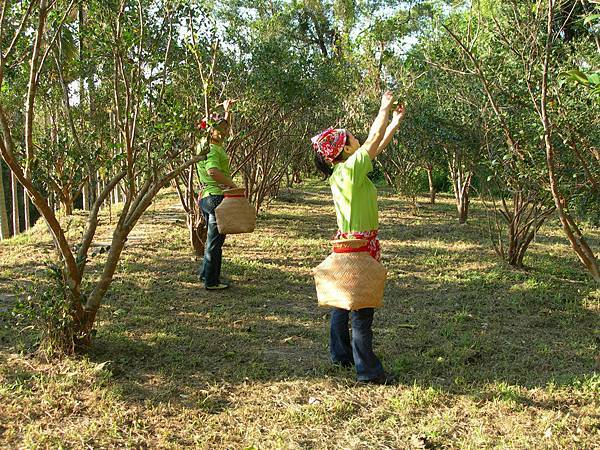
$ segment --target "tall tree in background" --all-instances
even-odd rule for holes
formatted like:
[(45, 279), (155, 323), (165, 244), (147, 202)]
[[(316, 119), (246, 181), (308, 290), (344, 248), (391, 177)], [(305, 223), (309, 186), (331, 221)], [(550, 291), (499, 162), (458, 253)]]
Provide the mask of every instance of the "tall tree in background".
[(12, 215), (12, 235), (14, 236), (20, 233), (20, 212), (19, 191), (17, 178), (13, 172), (11, 175), (11, 193)]

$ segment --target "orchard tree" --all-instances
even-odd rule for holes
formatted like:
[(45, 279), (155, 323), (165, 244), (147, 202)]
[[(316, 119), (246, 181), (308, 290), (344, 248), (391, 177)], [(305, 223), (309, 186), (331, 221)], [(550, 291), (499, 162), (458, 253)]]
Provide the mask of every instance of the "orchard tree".
[[(466, 20), (467, 28), (456, 23), (442, 23), (443, 27), (464, 56), (463, 71), (467, 71), (479, 80), (496, 121), (503, 133), (508, 149), (502, 160), (509, 161), (514, 180), (525, 180), (531, 187), (529, 193), (544, 192), (550, 196), (565, 234), (577, 256), (595, 281), (600, 282), (600, 264), (576, 219), (574, 207), (582, 192), (588, 192), (593, 196), (597, 195), (597, 159), (593, 157), (597, 151), (588, 139), (597, 134), (598, 125), (597, 103), (588, 101), (577, 92), (567, 89), (561, 90), (561, 77), (584, 59), (585, 64), (592, 65), (598, 62), (598, 39), (593, 29), (579, 26), (578, 20), (583, 22), (586, 2), (568, 0), (532, 0), (520, 4), (512, 3), (497, 5), (480, 2)], [(519, 204), (528, 204), (531, 194), (513, 199), (514, 212), (523, 210)], [(586, 122), (574, 126), (574, 121), (587, 108)], [(533, 206), (533, 215), (539, 217), (539, 203)]]
[[(45, 193), (40, 188), (35, 160), (48, 142), (38, 139), (34, 132), (43, 100), (43, 88), (60, 78), (52, 61), (52, 54), (56, 49), (63, 30), (71, 24), (77, 4), (74, 0), (49, 2), (45, 0), (18, 3), (3, 0), (0, 21), (0, 125), (2, 132), (0, 150), (2, 157), (18, 180), (27, 190), (36, 207), (47, 222), (63, 265), (65, 287), (68, 293), (68, 309), (72, 318), (68, 333), (72, 333), (71, 352), (74, 344), (90, 344), (96, 314), (111, 283), (128, 235), (160, 189), (187, 167), (205, 157), (200, 154), (184, 161), (179, 150), (163, 144), (163, 130), (154, 126), (157, 114), (163, 106), (164, 93), (174, 67), (170, 51), (176, 32), (170, 24), (177, 18), (177, 3), (151, 1), (87, 2), (88, 18), (94, 29), (88, 38), (88, 47), (98, 50), (96, 59), (97, 69), (92, 82), (99, 91), (111, 94), (109, 114), (114, 122), (116, 134), (112, 142), (117, 153), (113, 159), (115, 173), (106, 183), (89, 212), (86, 226), (79, 242), (70, 242)], [(124, 200), (99, 277), (85, 280), (91, 290), (81, 292), (90, 251), (97, 229), (99, 209), (102, 203), (122, 181)], [(62, 129), (69, 129), (64, 116), (56, 115), (62, 122)], [(167, 168), (166, 161), (178, 161), (174, 169)], [(21, 98), (21, 103), (11, 100)]]
[[(491, 202), (494, 217), (491, 237), (496, 252), (512, 266), (523, 267), (524, 256), (536, 233), (554, 209), (547, 194), (544, 175), (538, 168), (544, 163), (539, 141), (534, 139), (535, 130), (529, 126), (533, 119), (531, 110), (523, 108), (522, 98), (528, 93), (523, 85), (511, 70), (510, 55), (499, 52), (494, 45), (496, 35), (482, 26), (486, 14), (474, 12), (460, 12), (434, 22), (434, 30), (423, 45), (423, 58), (431, 68), (426, 80), (435, 87), (441, 115), (451, 118), (449, 132), (440, 142), (459, 143), (458, 153), (452, 154), (446, 149), (451, 177), (462, 183), (453, 182), (460, 217), (461, 204), (468, 207), (468, 201), (460, 202), (461, 187), (471, 185), (474, 168), (482, 173), (482, 165), (487, 166), (487, 180), (494, 188), (489, 190), (493, 198)], [(484, 70), (482, 60), (487, 64)]]

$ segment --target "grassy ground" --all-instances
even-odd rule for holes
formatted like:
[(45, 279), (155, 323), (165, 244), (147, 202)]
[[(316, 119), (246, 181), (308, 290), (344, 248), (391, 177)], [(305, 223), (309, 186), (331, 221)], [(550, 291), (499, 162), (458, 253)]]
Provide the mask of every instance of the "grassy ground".
[[(99, 317), (94, 348), (87, 356), (46, 365), (27, 354), (28, 333), (0, 323), (0, 447), (109, 448), (113, 447), (266, 449), (273, 448), (387, 449), (412, 448), (600, 448), (600, 290), (587, 278), (555, 224), (545, 227), (526, 257), (529, 272), (518, 272), (504, 266), (490, 249), (484, 232), (484, 213), (476, 202), (469, 225), (457, 225), (451, 198), (441, 198), (437, 206), (423, 205), (416, 212), (390, 193), (380, 193), (381, 235), (389, 275), (384, 306), (375, 316), (375, 348), (387, 369), (399, 375), (400, 385), (379, 387), (356, 385), (352, 370), (334, 368), (328, 362), (326, 310), (317, 308), (311, 269), (328, 255), (328, 241), (336, 227), (328, 191), (321, 186), (284, 194), (260, 217), (256, 233), (226, 238), (224, 272), (235, 287), (223, 292), (205, 292), (197, 281), (182, 216), (173, 193), (163, 193), (135, 230)], [(34, 232), (0, 243), (0, 308), (9, 308), (17, 288), (35, 280), (52, 247), (40, 224)], [(81, 220), (75, 218), (70, 232), (77, 234)], [(109, 240), (107, 226), (99, 240)], [(92, 268), (100, 264), (102, 256), (95, 258)]]

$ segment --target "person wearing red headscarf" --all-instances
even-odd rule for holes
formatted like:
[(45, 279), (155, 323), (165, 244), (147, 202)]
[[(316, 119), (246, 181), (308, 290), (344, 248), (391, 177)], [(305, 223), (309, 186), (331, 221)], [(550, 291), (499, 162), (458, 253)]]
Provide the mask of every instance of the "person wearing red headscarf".
[[(371, 127), (367, 140), (362, 145), (348, 130), (329, 128), (311, 139), (315, 155), (315, 163), (318, 169), (329, 178), (337, 220), (338, 230), (335, 239), (350, 238), (366, 239), (371, 256), (379, 261), (380, 257), (380, 246), (378, 238), (378, 227), (377, 192), (375, 186), (367, 176), (373, 169), (372, 161), (387, 147), (404, 116), (404, 106), (399, 104), (393, 111), (391, 121), (388, 126), (389, 115), (393, 108), (393, 94), (388, 91), (382, 97), (380, 110)], [(330, 336), (330, 353), (333, 363), (349, 367), (355, 365), (358, 381), (385, 385), (392, 381), (392, 377), (385, 372), (372, 347), (372, 328), (374, 308), (366, 308), (350, 312), (339, 308), (333, 308), (331, 313)], [(348, 324), (351, 315), (352, 336), (351, 338)]]

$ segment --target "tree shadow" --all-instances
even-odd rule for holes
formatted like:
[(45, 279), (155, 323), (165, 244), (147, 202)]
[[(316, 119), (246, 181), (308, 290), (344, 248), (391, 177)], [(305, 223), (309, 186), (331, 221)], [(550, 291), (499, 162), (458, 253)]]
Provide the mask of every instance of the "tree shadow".
[[(223, 387), (284, 381), (321, 379), (331, 376), (353, 383), (353, 372), (333, 368), (328, 359), (328, 310), (318, 308), (312, 271), (329, 253), (327, 241), (336, 229), (329, 198), (311, 193), (297, 203), (278, 204), (278, 210), (265, 213), (255, 234), (226, 240), (224, 272), (234, 286), (223, 292), (206, 292), (197, 279), (197, 266), (181, 246), (167, 249), (161, 244), (160, 251), (149, 245), (129, 246), (98, 317), (98, 332), (89, 356), (93, 362), (104, 362), (124, 400), (142, 404), (171, 402), (215, 413), (228, 409), (230, 401)], [(599, 311), (585, 303), (597, 299), (595, 289), (567, 256), (547, 255), (542, 266), (526, 274), (506, 267), (494, 256), (477, 225), (450, 223), (452, 204), (435, 205), (416, 216), (394, 197), (384, 197), (381, 202), (384, 261), (389, 273), (383, 308), (375, 314), (375, 349), (386, 367), (398, 375), (402, 384), (432, 386), (446, 392), (484, 398), (498, 394), (490, 391), (490, 384), (499, 382), (533, 388), (549, 385), (568, 386), (584, 382), (600, 369), (593, 350), (598, 347), (597, 326), (600, 322)], [(169, 231), (175, 222), (171, 215), (152, 215)], [(310, 238), (310, 246), (284, 242)]]
[[(271, 257), (264, 261), (225, 260), (224, 271), (233, 283), (233, 288), (222, 292), (206, 292), (196, 279), (195, 267), (184, 257), (136, 264), (134, 272), (162, 274), (142, 283), (130, 281), (137, 278), (133, 272), (116, 282), (100, 315), (99, 333), (90, 357), (99, 362), (110, 360), (115, 382), (121, 385), (124, 398), (137, 402), (171, 401), (198, 407), (199, 402), (210, 412), (217, 412), (228, 405), (226, 396), (212, 395), (210, 401), (190, 394), (195, 391), (205, 392), (217, 384), (239, 385), (249, 381), (266, 382), (339, 376), (352, 380), (352, 374), (330, 367), (327, 347), (328, 311), (316, 307), (316, 295), (310, 269), (325, 257), (308, 256), (308, 263), (294, 271), (289, 259)], [(499, 382), (533, 388), (553, 384), (568, 386), (592, 376), (598, 369), (598, 362), (590, 350), (595, 344), (594, 331), (600, 321), (598, 312), (585, 307), (580, 301), (593, 290), (593, 286), (579, 282), (580, 293), (574, 295), (570, 286), (558, 286), (550, 280), (532, 281), (530, 276), (506, 268), (500, 264), (492, 264), (454, 278), (434, 277), (427, 271), (414, 271), (410, 264), (422, 265), (439, 256), (440, 249), (423, 245), (410, 248), (410, 253), (396, 252), (391, 263), (384, 308), (375, 314), (375, 348), (387, 368), (397, 374), (403, 384), (432, 386), (451, 393), (485, 397), (490, 383)], [(467, 248), (454, 250), (452, 257), (467, 264), (477, 260), (477, 255)]]
[(294, 189), (286, 189), (281, 191), (277, 196), (277, 201), (283, 204), (319, 206), (330, 206), (331, 200), (326, 197), (331, 192), (329, 187), (324, 187), (317, 191), (309, 191)]

